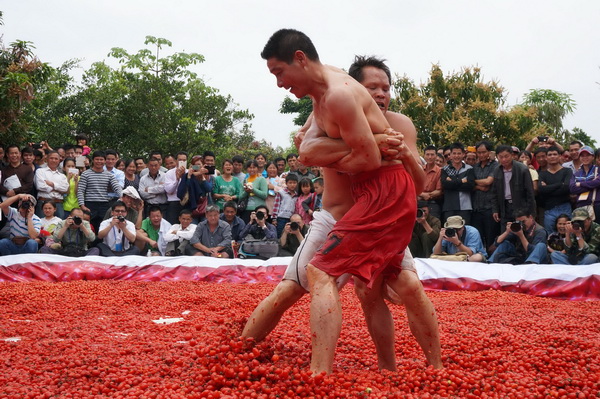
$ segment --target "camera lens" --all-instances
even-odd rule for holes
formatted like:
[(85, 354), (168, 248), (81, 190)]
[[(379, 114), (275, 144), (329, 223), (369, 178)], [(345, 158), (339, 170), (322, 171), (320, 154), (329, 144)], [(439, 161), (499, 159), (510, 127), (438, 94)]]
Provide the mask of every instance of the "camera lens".
[(456, 229), (454, 228), (446, 228), (445, 233), (446, 236), (449, 237), (454, 237), (456, 234)]
[(30, 201), (23, 201), (21, 205), (21, 208), (25, 209), (29, 209), (31, 206), (32, 205)]
[(73, 219), (73, 223), (76, 225), (80, 225), (82, 222), (82, 218), (75, 216), (71, 219)]
[(257, 211), (259, 212), (256, 212), (256, 218), (259, 220), (263, 220), (265, 217), (265, 213), (261, 211)]
[(295, 222), (291, 222), (290, 225), (291, 230), (295, 231), (299, 229), (299, 223)]
[(573, 221), (572, 224), (573, 229), (578, 230), (582, 229), (583, 227), (583, 225), (581, 221)]
[(417, 218), (422, 218), (424, 215), (424, 211), (421, 209), (417, 209), (417, 213), (416, 214)]
[(512, 223), (510, 226), (511, 231), (513, 232), (517, 232), (522, 230), (522, 227), (521, 222), (517, 221), (513, 222)]
[(123, 216), (118, 216), (118, 218), (119, 222), (123, 222), (125, 221), (125, 217)]

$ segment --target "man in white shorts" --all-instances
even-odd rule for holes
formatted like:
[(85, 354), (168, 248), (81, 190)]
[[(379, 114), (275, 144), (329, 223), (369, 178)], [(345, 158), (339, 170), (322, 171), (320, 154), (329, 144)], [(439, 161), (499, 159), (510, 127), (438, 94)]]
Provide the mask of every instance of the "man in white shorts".
[[(258, 341), (262, 340), (275, 328), (285, 311), (309, 291), (306, 273), (306, 266), (323, 243), (335, 224), (353, 205), (348, 176), (324, 167), (325, 189), (323, 195), (322, 210), (314, 213), (310, 229), (285, 272), (283, 279), (269, 296), (260, 303), (250, 317), (242, 333), (243, 337), (251, 337)], [(396, 283), (398, 297), (405, 305), (411, 331), (421, 347), (429, 364), (437, 368), (442, 367), (437, 319), (432, 303), (426, 295), (414, 267), (414, 260), (407, 249), (402, 264), (402, 269)], [(381, 109), (393, 129), (404, 134), (404, 141), (416, 148), (416, 131), (410, 119), (403, 115), (387, 111), (390, 99), (389, 88), (391, 78), (389, 70), (381, 60), (358, 57), (350, 69), (351, 75), (365, 86)], [(359, 279), (355, 279), (356, 290), (362, 306), (370, 333), (375, 342), (380, 369), (396, 370), (394, 342), (393, 320), (381, 293), (368, 290)], [(397, 145), (403, 146), (402, 142), (380, 135), (375, 135), (384, 156), (390, 156)], [(424, 174), (422, 170), (408, 170), (417, 180), (423, 178)], [(296, 145), (302, 140), (305, 129), (310, 124), (308, 120), (306, 125), (298, 133)], [(337, 280), (338, 287), (343, 286), (350, 276), (344, 275)]]

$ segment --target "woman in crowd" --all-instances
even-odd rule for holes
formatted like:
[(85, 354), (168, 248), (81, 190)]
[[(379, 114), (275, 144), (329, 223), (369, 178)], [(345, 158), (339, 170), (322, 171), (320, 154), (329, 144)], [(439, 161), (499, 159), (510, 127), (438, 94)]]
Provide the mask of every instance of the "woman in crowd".
[(224, 203), (231, 201), (237, 202), (241, 195), (243, 190), (241, 182), (232, 175), (233, 171), (233, 163), (231, 160), (227, 159), (223, 161), (221, 175), (215, 178), (213, 190), (213, 198), (222, 213)]
[(270, 213), (272, 212), (275, 200), (276, 194), (282, 187), (281, 180), (285, 181), (279, 177), (277, 173), (278, 172), (277, 167), (273, 162), (269, 162), (266, 167), (267, 175), (266, 179), (268, 184), (268, 195), (266, 200), (266, 204), (268, 209)]
[(564, 253), (566, 246), (564, 241), (567, 233), (567, 224), (570, 220), (570, 216), (566, 214), (562, 214), (557, 217), (555, 228), (556, 231), (548, 236), (547, 245), (548, 252), (551, 253), (555, 251), (560, 251)]
[(127, 159), (123, 161), (124, 168), (123, 170), (125, 174), (124, 184), (124, 188), (130, 187), (134, 187), (138, 192), (139, 188), (140, 177), (137, 173), (137, 168), (133, 159)]
[(258, 206), (266, 206), (266, 199), (268, 195), (268, 185), (267, 181), (263, 176), (259, 174), (259, 169), (258, 162), (254, 160), (246, 162), (246, 169), (248, 176), (244, 181), (243, 188), (244, 190), (240, 199), (246, 201), (246, 206), (244, 211), (241, 216), (245, 223), (248, 223), (250, 219), (250, 215)]
[(267, 161), (265, 155), (261, 153), (259, 153), (255, 156), (254, 160), (257, 162), (258, 168), (258, 173), (264, 177), (266, 178), (267, 176), (266, 167)]
[(213, 181), (209, 175), (208, 169), (203, 166), (202, 160), (202, 156), (196, 155), (192, 157), (190, 166), (187, 173), (182, 176), (181, 181), (178, 186), (177, 195), (180, 199), (182, 204), (192, 211), (192, 215), (194, 219), (195, 224), (205, 219), (205, 212), (206, 206), (212, 203), (211, 195), (213, 187)]
[(63, 206), (64, 211), (66, 215), (70, 213), (72, 209), (79, 207), (77, 196), (77, 192), (79, 179), (79, 171), (76, 167), (76, 163), (75, 159), (70, 157), (64, 159), (63, 166), (63, 172), (66, 174), (69, 185), (69, 189), (64, 199)]
[(115, 168), (124, 172), (125, 170), (125, 164), (123, 159), (118, 159), (116, 163), (115, 164)]
[(570, 191), (577, 196), (576, 203), (574, 208), (584, 207), (589, 205), (593, 206), (595, 216), (594, 218), (597, 224), (600, 219), (600, 196), (597, 191), (600, 186), (600, 173), (598, 173), (598, 167), (593, 163), (594, 159), (594, 151), (588, 146), (583, 146), (579, 152), (579, 158), (581, 162), (581, 167), (572, 175), (570, 183)]
[(532, 165), (533, 159), (532, 155), (528, 150), (524, 150), (519, 153), (519, 161), (527, 166), (529, 170), (533, 184), (534, 192), (537, 194), (538, 189), (539, 177), (538, 173)]

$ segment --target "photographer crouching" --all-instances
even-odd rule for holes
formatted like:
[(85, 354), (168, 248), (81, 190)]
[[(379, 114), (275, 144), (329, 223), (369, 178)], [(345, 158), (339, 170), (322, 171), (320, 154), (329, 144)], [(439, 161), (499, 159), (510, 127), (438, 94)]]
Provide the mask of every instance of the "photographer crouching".
[(541, 225), (537, 224), (532, 214), (526, 210), (517, 210), (515, 213), (516, 221), (506, 223), (506, 229), (501, 235), (497, 237), (495, 244), (497, 248), (489, 259), (489, 263), (503, 263), (516, 265), (521, 264), (542, 264), (548, 262), (548, 253), (546, 245), (547, 236), (547, 232)]
[[(440, 232), (439, 237), (433, 248), (433, 254), (432, 258), (446, 260), (463, 260), (475, 262), (484, 262), (487, 255), (478, 230), (471, 226), (465, 225), (464, 219), (458, 215), (449, 217)], [(460, 259), (453, 255), (463, 254), (464, 258)]]
[(566, 224), (566, 235), (564, 241), (566, 247), (564, 253), (560, 251), (555, 251), (550, 254), (553, 264), (577, 265), (587, 265), (599, 262), (597, 252), (600, 248), (600, 225), (594, 222), (590, 216), (588, 210), (584, 207), (576, 208), (572, 213), (572, 220)]
[(63, 221), (59, 222), (52, 234), (55, 242), (51, 247), (43, 246), (40, 250), (41, 253), (59, 254), (65, 256), (78, 257), (90, 255), (100, 255), (100, 250), (96, 247), (88, 249), (88, 244), (93, 242), (96, 237), (92, 230), (89, 222), (83, 219), (83, 211), (79, 208), (75, 208), (70, 211), (70, 216)]
[(280, 240), (280, 248), (277, 256), (285, 257), (286, 256), (293, 256), (308, 232), (308, 228), (304, 223), (302, 217), (298, 214), (293, 214), (290, 218), (290, 222), (285, 224)]
[[(18, 194), (9, 198), (0, 204), (3, 214), (7, 218), (10, 228), (10, 238), (5, 238), (0, 241), (0, 255), (5, 255), (31, 253), (36, 253), (38, 250), (38, 244), (36, 241), (39, 235), (42, 226), (40, 218), (34, 214), (36, 202), (33, 196), (26, 194)], [(19, 200), (17, 209), (10, 206)]]

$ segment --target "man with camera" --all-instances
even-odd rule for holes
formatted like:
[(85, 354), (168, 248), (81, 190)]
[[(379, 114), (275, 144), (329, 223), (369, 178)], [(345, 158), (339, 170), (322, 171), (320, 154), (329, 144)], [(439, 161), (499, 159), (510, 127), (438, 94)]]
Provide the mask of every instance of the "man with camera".
[(252, 213), (251, 211), (249, 223), (244, 228), (240, 234), (240, 238), (243, 239), (250, 235), (255, 239), (277, 240), (277, 234), (276, 227), (272, 224), (268, 222), (268, 211), (266, 207), (261, 205), (256, 208)]
[(42, 246), (40, 250), (41, 253), (57, 254), (76, 257), (91, 255), (100, 255), (100, 250), (96, 247), (88, 249), (88, 244), (93, 242), (96, 237), (88, 221), (83, 220), (83, 211), (79, 208), (74, 208), (66, 219), (58, 223), (53, 233), (54, 242), (61, 248)]
[[(42, 226), (40, 218), (34, 214), (36, 200), (30, 194), (18, 194), (12, 196), (0, 204), (0, 208), (7, 219), (10, 227), (10, 238), (5, 238), (0, 241), (0, 255), (5, 255), (29, 253), (36, 253), (38, 250), (38, 245), (35, 239), (38, 237)], [(10, 206), (19, 200), (17, 209)]]
[(597, 253), (600, 248), (600, 226), (592, 220), (586, 208), (582, 207), (574, 210), (572, 214), (572, 218), (571, 222), (567, 222), (566, 229), (567, 233), (564, 240), (565, 246), (565, 252), (557, 251), (553, 251), (550, 255), (553, 264), (579, 265), (587, 265), (599, 262)]
[(540, 264), (547, 263), (548, 253), (546, 245), (547, 233), (545, 229), (535, 221), (532, 212), (528, 210), (520, 209), (515, 212), (516, 221), (506, 223), (506, 229), (496, 240), (496, 249), (489, 259), (489, 263), (506, 263), (515, 265), (522, 264)]
[(280, 240), (280, 248), (278, 256), (293, 256), (308, 232), (308, 228), (299, 214), (293, 214), (290, 218), (288, 223), (285, 224)]
[(456, 215), (449, 217), (439, 235), (438, 239), (433, 248), (433, 255), (454, 255), (458, 253), (466, 253), (466, 261), (477, 262), (484, 262), (487, 255), (478, 230), (471, 226), (465, 225), (465, 220), (460, 216)]
[(230, 225), (226, 222), (219, 219), (219, 208), (215, 205), (207, 205), (205, 213), (206, 219), (198, 224), (189, 244), (185, 249), (185, 254), (195, 256), (204, 256), (220, 258), (233, 258), (231, 243), (232, 238)]
[(432, 253), (432, 248), (439, 238), (441, 226), (441, 221), (436, 217), (430, 214), (429, 202), (422, 200), (418, 202), (417, 217), (413, 228), (412, 237), (409, 246), (411, 252), (414, 257), (423, 258), (429, 258), (433, 252)]
[(134, 224), (125, 218), (127, 211), (126, 205), (121, 201), (117, 201), (112, 206), (112, 218), (104, 221), (100, 224), (97, 236), (104, 241), (97, 245), (102, 256), (113, 256), (140, 255), (140, 250), (134, 245), (136, 238), (136, 229)]

